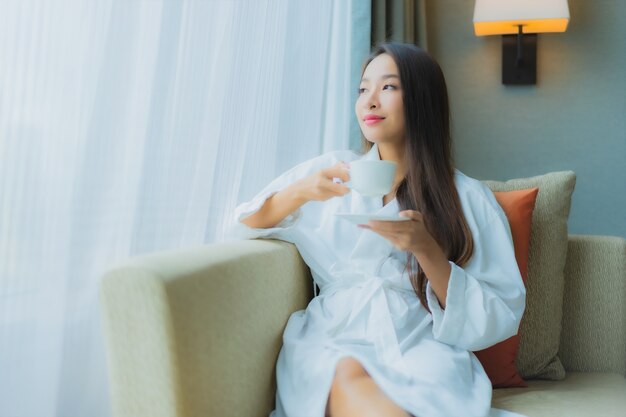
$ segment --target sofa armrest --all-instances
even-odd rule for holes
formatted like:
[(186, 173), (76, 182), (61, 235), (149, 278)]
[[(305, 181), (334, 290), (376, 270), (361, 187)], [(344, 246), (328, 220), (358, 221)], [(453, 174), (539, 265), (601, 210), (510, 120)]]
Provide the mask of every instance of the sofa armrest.
[(619, 237), (570, 235), (565, 273), (562, 332), (560, 342), (559, 356), (566, 370), (572, 372), (615, 372), (626, 376), (626, 239)]
[(274, 240), (249, 240), (216, 244), (181, 251), (160, 253), (131, 259), (128, 263), (109, 272), (102, 279), (100, 292), (113, 410), (115, 417), (267, 416), (273, 407), (275, 388), (275, 364), (282, 342), (282, 334), (290, 313), (306, 307), (312, 295), (309, 270), (293, 244)]

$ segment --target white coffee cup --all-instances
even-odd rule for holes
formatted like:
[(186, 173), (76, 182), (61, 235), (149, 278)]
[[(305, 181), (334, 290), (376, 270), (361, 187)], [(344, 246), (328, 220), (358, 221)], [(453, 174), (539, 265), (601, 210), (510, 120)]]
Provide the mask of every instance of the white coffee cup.
[(397, 165), (396, 162), (380, 160), (358, 160), (350, 163), (349, 175), (351, 180), (344, 184), (362, 195), (374, 197), (379, 196), (383, 196), (389, 193), (392, 187)]

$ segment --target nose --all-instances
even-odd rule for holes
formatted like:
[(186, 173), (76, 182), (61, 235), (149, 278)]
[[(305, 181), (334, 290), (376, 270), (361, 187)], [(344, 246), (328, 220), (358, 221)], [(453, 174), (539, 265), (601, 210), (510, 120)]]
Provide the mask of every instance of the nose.
[(370, 110), (379, 106), (378, 99), (378, 95), (374, 92), (370, 92), (367, 96), (365, 100), (365, 107)]

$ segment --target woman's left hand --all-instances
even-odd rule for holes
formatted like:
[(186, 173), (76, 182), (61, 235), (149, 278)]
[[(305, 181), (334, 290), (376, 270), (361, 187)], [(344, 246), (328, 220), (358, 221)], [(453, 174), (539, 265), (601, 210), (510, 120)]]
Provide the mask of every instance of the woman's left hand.
[(390, 241), (399, 250), (411, 252), (416, 258), (432, 287), (442, 308), (446, 308), (447, 289), (452, 267), (445, 254), (437, 242), (427, 230), (424, 223), (422, 214), (418, 211), (404, 210), (398, 214), (411, 220), (407, 221), (369, 221), (367, 225), (359, 225), (359, 227), (365, 228), (377, 233)]
[(411, 252), (415, 255), (429, 251), (433, 246), (438, 244), (427, 230), (423, 221), (423, 217), (420, 212), (411, 210), (404, 210), (399, 213), (400, 216), (409, 218), (409, 221), (377, 221), (371, 220), (365, 225), (359, 225), (359, 227), (370, 230), (389, 240), (398, 250)]

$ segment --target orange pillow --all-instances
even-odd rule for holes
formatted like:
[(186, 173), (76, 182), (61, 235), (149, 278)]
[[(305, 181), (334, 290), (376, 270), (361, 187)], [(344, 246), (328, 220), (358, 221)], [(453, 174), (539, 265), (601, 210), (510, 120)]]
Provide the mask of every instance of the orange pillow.
[[(526, 283), (529, 246), (532, 216), (539, 188), (528, 189), (503, 192), (494, 192), (496, 199), (506, 214), (510, 227), (513, 241), (516, 260), (524, 283)], [(474, 352), (491, 380), (493, 388), (516, 387), (527, 387), (525, 381), (521, 378), (515, 365), (515, 361), (519, 344), (519, 333), (486, 349)]]

